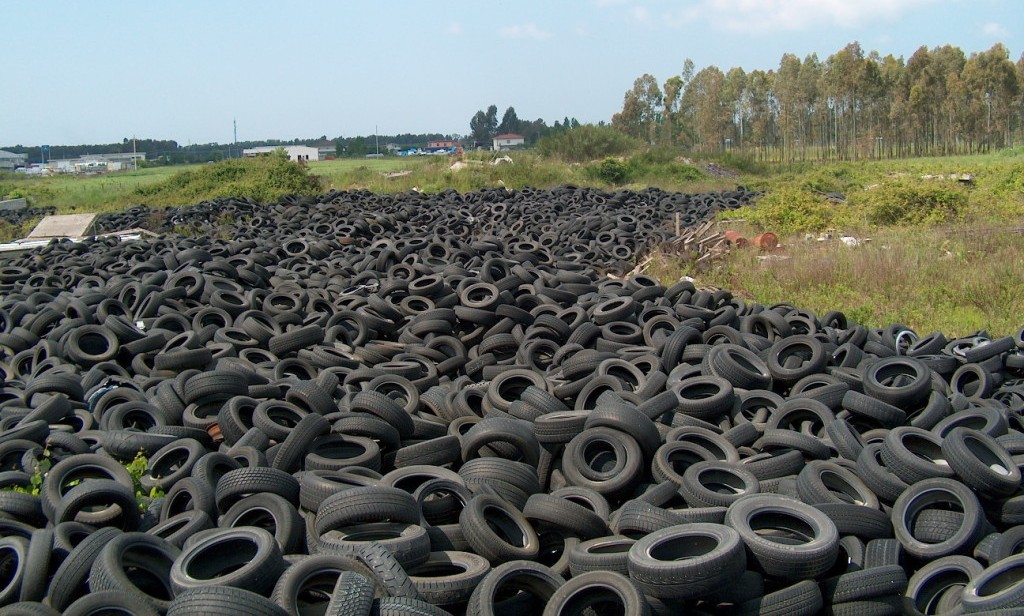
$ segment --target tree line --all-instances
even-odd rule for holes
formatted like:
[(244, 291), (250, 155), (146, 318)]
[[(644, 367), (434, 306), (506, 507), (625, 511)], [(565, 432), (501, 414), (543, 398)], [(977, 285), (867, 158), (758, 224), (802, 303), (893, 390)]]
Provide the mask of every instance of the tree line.
[(522, 135), (527, 145), (533, 145), (542, 137), (579, 127), (580, 123), (574, 118), (565, 117), (563, 121), (556, 120), (553, 126), (548, 126), (543, 119), (529, 120), (520, 119), (512, 105), (507, 108), (499, 122), (497, 117), (498, 107), (492, 103), (486, 110), (478, 110), (472, 117), (470, 121), (470, 133), (467, 137), (477, 146), (489, 146), (496, 135), (509, 133)]
[(1024, 140), (1024, 55), (1014, 64), (1005, 45), (995, 44), (990, 50), (968, 54), (952, 45), (930, 48), (922, 46), (908, 59), (866, 51), (855, 41), (822, 61), (813, 53), (802, 60), (792, 54), (783, 54), (778, 69), (746, 71), (736, 66), (724, 72), (714, 65), (698, 70), (688, 58), (680, 74), (668, 78), (662, 85), (649, 73), (639, 77), (625, 95), (622, 109), (611, 118), (613, 127), (648, 144), (687, 148), (697, 152), (718, 153), (735, 149), (755, 153), (760, 159), (781, 161), (874, 158), (974, 153), (1018, 145)]

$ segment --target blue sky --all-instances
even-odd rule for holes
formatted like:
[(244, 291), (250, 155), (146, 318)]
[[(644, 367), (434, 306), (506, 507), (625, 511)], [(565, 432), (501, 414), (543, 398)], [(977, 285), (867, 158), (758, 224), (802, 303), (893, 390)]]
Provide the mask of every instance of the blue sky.
[(866, 49), (908, 57), (920, 46), (957, 45), (970, 54), (1003, 41), (1015, 62), (1024, 48), (1024, 4), (1019, 0), (631, 0), (415, 1), (407, 0), (207, 1), (5, 2), (0, 12), (5, 27), (0, 43), (4, 63), (0, 107), (0, 145), (106, 143), (132, 136), (177, 140), (180, 144), (232, 141), (232, 118), (237, 118), (239, 140), (371, 134), (439, 132), (466, 134), (474, 111), (493, 103), (502, 111), (511, 104), (522, 119), (575, 117), (582, 122), (609, 120), (635, 78), (648, 71), (661, 81), (680, 72), (687, 56), (701, 67), (775, 69), (783, 53), (830, 55), (855, 39)]

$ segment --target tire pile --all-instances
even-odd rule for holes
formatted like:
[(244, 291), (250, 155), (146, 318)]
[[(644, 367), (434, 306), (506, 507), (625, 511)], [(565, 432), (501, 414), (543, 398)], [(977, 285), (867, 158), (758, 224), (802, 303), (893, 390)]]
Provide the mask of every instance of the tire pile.
[[(875, 330), (787, 305), (761, 306), (682, 282), (667, 288), (648, 276), (608, 277), (667, 236), (661, 229), (679, 213), (689, 225), (749, 199), (750, 194), (676, 195), (655, 191), (607, 193), (565, 186), (549, 191), (376, 195), (353, 191), (259, 205), (225, 199), (194, 218), (212, 226), (222, 208), (248, 208), (217, 237), (55, 242), (0, 267), (0, 488), (0, 610), (2, 614), (97, 614), (104, 609), (136, 614), (872, 614), (1019, 613), (1024, 599), (1024, 497), (1019, 467), (1024, 451), (1024, 330), (1006, 338), (923, 336), (900, 325)], [(149, 460), (138, 482), (125, 467), (141, 450)]]
[(0, 210), (0, 221), (16, 226), (20, 225), (31, 220), (38, 219), (55, 213), (57, 208), (51, 207), (44, 207), (40, 208), (32, 207), (27, 208), (7, 210)]

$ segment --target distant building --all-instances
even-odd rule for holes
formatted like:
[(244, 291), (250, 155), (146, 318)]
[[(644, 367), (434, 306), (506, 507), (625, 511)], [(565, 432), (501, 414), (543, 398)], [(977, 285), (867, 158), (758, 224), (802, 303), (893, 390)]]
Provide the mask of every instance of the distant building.
[(508, 150), (524, 146), (525, 144), (525, 137), (521, 135), (510, 133), (497, 135), (493, 139), (493, 150), (497, 151)]
[(325, 160), (334, 159), (337, 155), (336, 144), (326, 145), (317, 147), (318, 155), (318, 160)]
[(290, 160), (296, 162), (319, 161), (320, 157), (318, 148), (306, 146), (265, 146), (259, 147), (243, 149), (242, 153), (243, 157), (249, 157), (268, 156), (278, 149), (283, 149)]
[(146, 161), (146, 152), (125, 152), (123, 153), (97, 154), (89, 154), (78, 157), (82, 161), (94, 161), (100, 163), (119, 163), (122, 165), (131, 165), (136, 161)]
[(11, 170), (25, 165), (28, 157), (24, 154), (20, 154), (2, 150), (0, 150), (0, 169), (6, 169)]

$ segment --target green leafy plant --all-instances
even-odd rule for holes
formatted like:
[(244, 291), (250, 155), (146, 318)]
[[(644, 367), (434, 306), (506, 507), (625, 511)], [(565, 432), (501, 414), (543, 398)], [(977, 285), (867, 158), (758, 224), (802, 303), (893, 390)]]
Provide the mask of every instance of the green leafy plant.
[(850, 204), (854, 207), (862, 209), (868, 223), (876, 225), (935, 224), (955, 222), (962, 219), (968, 203), (967, 195), (964, 189), (946, 182), (937, 180), (923, 180), (921, 181), (901, 181), (883, 184), (870, 190), (860, 191), (850, 196)]
[(638, 141), (609, 126), (585, 125), (567, 131), (542, 138), (537, 144), (537, 150), (543, 157), (555, 157), (570, 162), (583, 162), (613, 156), (619, 156), (635, 150), (640, 146)]
[(630, 167), (626, 162), (609, 156), (596, 165), (592, 165), (586, 168), (588, 176), (601, 181), (614, 185), (619, 185), (627, 183), (631, 176), (631, 171)]

